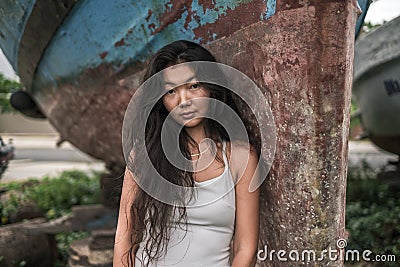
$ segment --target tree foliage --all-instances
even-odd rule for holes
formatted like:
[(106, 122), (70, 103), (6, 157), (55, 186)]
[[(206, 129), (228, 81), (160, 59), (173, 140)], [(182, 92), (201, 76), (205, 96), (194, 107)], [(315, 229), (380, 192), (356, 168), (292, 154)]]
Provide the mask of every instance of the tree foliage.
[(4, 76), (4, 75), (0, 73), (0, 113), (6, 113), (15, 112), (15, 110), (11, 105), (9, 101), (12, 92), (19, 90), (21, 88), (21, 84), (15, 81), (10, 80), (5, 77)]
[(362, 26), (364, 32), (368, 32), (372, 30), (381, 26), (383, 24), (373, 24), (370, 22), (365, 22), (364, 20), (363, 26), (363, 28)]

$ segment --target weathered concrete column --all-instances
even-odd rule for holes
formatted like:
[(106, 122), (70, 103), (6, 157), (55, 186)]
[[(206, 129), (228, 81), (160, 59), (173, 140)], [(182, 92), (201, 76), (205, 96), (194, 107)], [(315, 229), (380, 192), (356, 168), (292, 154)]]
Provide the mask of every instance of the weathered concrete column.
[[(354, 35), (357, 9), (355, 0), (329, 1), (324, 0), (308, 1), (296, 0), (288, 1), (278, 0), (275, 15), (265, 21), (256, 23), (239, 31), (232, 35), (209, 46), (221, 62), (228, 64), (244, 72), (258, 84), (270, 102), (277, 129), (277, 145), (275, 158), (269, 176), (262, 186), (261, 236), (260, 249), (267, 247), (266, 258), (258, 263), (262, 266), (294, 266), (298, 265), (327, 266), (343, 266), (343, 260), (331, 261), (327, 252), (324, 259), (307, 262), (302, 261), (302, 251), (306, 249), (314, 250), (318, 259), (324, 249), (337, 249), (337, 241), (341, 238), (345, 238), (345, 196), (348, 153), (348, 134), (351, 94)], [(269, 259), (271, 250), (282, 250), (287, 252), (283, 256), (287, 261), (279, 261), (276, 251)], [(299, 251), (299, 261), (293, 261), (288, 253), (293, 249)], [(296, 254), (291, 254), (292, 258), (296, 258)]]

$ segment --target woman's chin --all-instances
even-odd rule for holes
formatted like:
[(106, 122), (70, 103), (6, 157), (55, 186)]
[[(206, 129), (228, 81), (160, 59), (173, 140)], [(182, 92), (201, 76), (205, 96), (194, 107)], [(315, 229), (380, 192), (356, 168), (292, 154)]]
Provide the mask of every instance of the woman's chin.
[(195, 118), (197, 119), (185, 120), (180, 122), (180, 124), (187, 128), (195, 128), (201, 125), (202, 123), (202, 118)]

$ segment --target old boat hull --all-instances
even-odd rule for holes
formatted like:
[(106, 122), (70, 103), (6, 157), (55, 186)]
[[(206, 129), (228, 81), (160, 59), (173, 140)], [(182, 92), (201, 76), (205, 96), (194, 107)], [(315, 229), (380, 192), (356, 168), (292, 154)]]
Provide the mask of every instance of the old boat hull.
[[(104, 160), (110, 166), (123, 163), (120, 132), (123, 114), (128, 102), (139, 82), (144, 63), (152, 53), (173, 40), (184, 39), (206, 44), (228, 37), (233, 33), (257, 22), (266, 20), (278, 12), (302, 7), (303, 3), (291, 1), (276, 5), (276, 0), (231, 1), (172, 1), (122, 0), (118, 1), (98, 0), (85, 0), (45, 1), (23, 0), (19, 1), (3, 0), (0, 6), (2, 14), (0, 18), (1, 30), (0, 46), (20, 77), (25, 91), (14, 94), (12, 100), (13, 105), (26, 115), (34, 117), (46, 117), (59, 132), (62, 140), (67, 140), (83, 151), (96, 158)], [(368, 8), (368, 1), (358, 0), (365, 12)], [(357, 26), (357, 32), (366, 13), (360, 16)], [(308, 9), (313, 13), (313, 6)]]
[(361, 120), (363, 127), (366, 131), (365, 136), (367, 136), (378, 146), (390, 152), (400, 155), (400, 52), (400, 37), (399, 33), (400, 25), (400, 16), (386, 23), (357, 41), (355, 47), (354, 72), (354, 79), (353, 92), (354, 98), (358, 105), (361, 113)]
[(240, 29), (271, 16), (275, 13), (275, 0), (235, 1), (224, 1), (213, 3), (205, 1), (165, 1), (130, 0), (110, 1), (106, 0), (64, 1), (38, 1), (27, 0), (16, 3), (12, 1), (6, 1), (2, 3), (3, 14), (7, 14), (0, 23), (8, 30), (3, 32), (4, 39), (1, 44), (6, 55), (19, 75), (28, 95), (18, 95), (13, 99), (17, 107), (20, 102), (25, 103), (30, 95), (40, 108), (33, 111), (34, 107), (19, 107), (25, 114), (39, 117), (43, 114), (59, 132), (62, 140), (67, 140), (83, 151), (96, 158), (106, 161), (108, 166), (123, 165), (124, 161), (121, 148), (121, 127), (125, 109), (139, 82), (144, 63), (152, 53), (171, 41), (182, 39), (192, 40), (204, 44), (223, 38)]

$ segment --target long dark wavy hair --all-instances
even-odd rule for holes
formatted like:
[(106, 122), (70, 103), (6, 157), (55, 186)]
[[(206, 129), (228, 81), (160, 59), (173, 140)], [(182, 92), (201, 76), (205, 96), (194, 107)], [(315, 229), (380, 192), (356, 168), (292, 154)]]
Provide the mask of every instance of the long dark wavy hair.
[[(152, 169), (141, 161), (143, 153), (147, 153), (153, 167), (163, 178), (174, 184), (187, 187), (194, 187), (193, 173), (176, 167), (168, 160), (161, 145), (161, 131), (168, 114), (162, 102), (159, 89), (162, 85), (152, 86), (147, 86), (138, 104), (137, 113), (146, 108), (151, 109), (147, 118), (140, 118), (146, 121), (144, 141), (146, 145), (145, 150), (135, 151), (135, 145), (131, 145), (134, 156), (130, 155), (127, 166), (134, 176), (136, 181), (147, 184), (153, 190), (165, 190), (152, 183)], [(167, 251), (171, 228), (166, 226), (174, 224), (186, 225), (187, 219), (186, 208), (182, 206), (176, 206), (159, 201), (139, 188), (135, 193), (134, 199), (130, 209), (130, 215), (132, 220), (131, 239), (131, 246), (127, 254), (129, 267), (133, 265), (135, 254), (140, 242), (144, 241), (144, 251), (148, 257), (148, 264), (156, 262), (163, 257)], [(216, 62), (215, 58), (208, 50), (197, 44), (189, 41), (181, 40), (169, 44), (160, 49), (150, 60), (142, 81), (142, 85), (152, 76), (168, 67), (182, 63), (202, 61)], [(243, 112), (251, 110), (243, 111), (243, 103), (240, 104), (241, 99), (225, 87), (210, 83), (199, 83), (210, 93), (210, 97), (225, 103), (240, 117), (245, 125), (250, 144), (255, 148), (259, 156), (260, 146), (258, 128), (250, 127), (249, 120), (253, 120), (251, 115), (242, 116)], [(221, 124), (215, 120), (204, 118), (204, 130), (206, 137), (212, 139), (215, 143), (220, 145), (224, 141), (232, 141), (234, 137), (230, 136)], [(169, 135), (178, 137), (180, 151), (187, 159), (191, 159), (189, 145), (199, 146), (195, 140), (189, 136), (184, 129), (176, 133), (171, 127)], [(231, 116), (223, 109), (214, 110), (225, 123), (229, 123)], [(192, 195), (177, 195), (177, 203), (183, 203), (187, 197), (192, 198)], [(134, 120), (130, 126), (134, 130), (141, 125)], [(125, 143), (134, 142), (132, 135), (124, 138)], [(222, 72), (213, 72), (219, 79), (223, 76)], [(201, 70), (197, 68), (194, 72), (196, 76), (201, 74)], [(217, 161), (224, 162), (221, 157), (217, 156)], [(191, 166), (187, 166), (186, 170), (190, 170)], [(147, 266), (146, 261), (142, 264)], [(162, 192), (166, 194), (171, 192)]]

